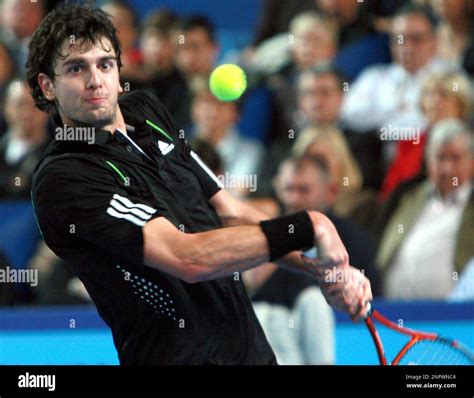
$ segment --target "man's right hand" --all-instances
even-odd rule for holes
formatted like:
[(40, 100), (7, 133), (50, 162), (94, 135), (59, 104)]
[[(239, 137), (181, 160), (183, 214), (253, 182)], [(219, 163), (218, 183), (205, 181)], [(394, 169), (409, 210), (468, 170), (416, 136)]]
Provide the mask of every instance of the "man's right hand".
[(366, 315), (367, 303), (372, 300), (372, 296), (370, 282), (358, 269), (349, 265), (349, 256), (340, 238), (334, 225), (326, 216), (319, 212), (309, 211), (308, 213), (313, 223), (315, 234), (315, 246), (318, 250), (318, 258), (312, 260), (302, 255), (303, 263), (313, 271), (314, 276), (318, 281), (322, 291), (328, 303), (336, 309), (349, 313), (354, 320), (360, 319)]

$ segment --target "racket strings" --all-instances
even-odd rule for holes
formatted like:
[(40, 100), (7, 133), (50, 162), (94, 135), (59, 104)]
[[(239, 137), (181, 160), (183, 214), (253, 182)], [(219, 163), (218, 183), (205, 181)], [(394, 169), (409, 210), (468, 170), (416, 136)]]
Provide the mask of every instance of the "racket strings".
[(452, 345), (451, 342), (440, 339), (434, 340), (421, 340), (414, 344), (401, 359), (399, 363), (401, 365), (474, 365), (474, 359), (462, 350)]

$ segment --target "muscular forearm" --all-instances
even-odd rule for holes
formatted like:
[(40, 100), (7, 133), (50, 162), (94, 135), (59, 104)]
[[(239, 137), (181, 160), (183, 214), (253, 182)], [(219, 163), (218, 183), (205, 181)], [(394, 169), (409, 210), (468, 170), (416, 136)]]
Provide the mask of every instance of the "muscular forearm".
[[(243, 225), (259, 225), (260, 222), (269, 218), (266, 214), (252, 206), (251, 206), (244, 202), (239, 201), (234, 208), (236, 210), (233, 217), (228, 217), (226, 220), (226, 225), (242, 226)], [(284, 268), (311, 276), (314, 276), (314, 272), (304, 264), (301, 258), (300, 252), (295, 251), (275, 261), (276, 264)]]
[(270, 255), (266, 237), (259, 226), (247, 226), (223, 228), (205, 232), (190, 234), (181, 232), (167, 220), (163, 218), (159, 218), (147, 223), (144, 229), (144, 260), (146, 265), (164, 271), (190, 283), (219, 278), (249, 269), (268, 261)]
[(212, 231), (190, 235), (188, 241), (189, 247), (182, 252), (183, 260), (190, 272), (196, 274), (198, 280), (206, 280), (218, 278), (231, 275), (237, 272), (242, 272), (269, 261), (269, 252), (267, 240), (260, 227), (254, 226), (241, 226), (220, 229), (216, 231)]

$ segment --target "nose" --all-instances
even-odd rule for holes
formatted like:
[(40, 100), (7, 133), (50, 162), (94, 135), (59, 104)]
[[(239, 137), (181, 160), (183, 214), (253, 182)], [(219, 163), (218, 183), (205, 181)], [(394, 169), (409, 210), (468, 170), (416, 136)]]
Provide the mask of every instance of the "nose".
[(294, 189), (288, 191), (286, 197), (287, 207), (289, 207), (292, 211), (296, 211), (301, 207), (300, 202), (301, 202), (299, 193)]
[(452, 161), (450, 160), (445, 160), (441, 162), (440, 166), (440, 170), (443, 175), (450, 176), (453, 174), (454, 169), (454, 165)]
[(96, 66), (92, 67), (91, 68), (89, 72), (87, 85), (87, 89), (95, 89), (101, 87), (102, 83), (101, 82), (100, 76), (100, 72)]

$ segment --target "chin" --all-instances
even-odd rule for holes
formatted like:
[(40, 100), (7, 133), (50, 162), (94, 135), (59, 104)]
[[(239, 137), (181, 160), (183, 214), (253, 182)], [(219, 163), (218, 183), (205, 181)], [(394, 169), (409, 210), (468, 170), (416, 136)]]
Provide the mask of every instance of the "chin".
[(113, 118), (109, 117), (102, 117), (104, 118), (99, 118), (89, 119), (91, 118), (82, 121), (82, 124), (93, 127), (99, 129), (104, 127), (112, 123), (113, 122)]

